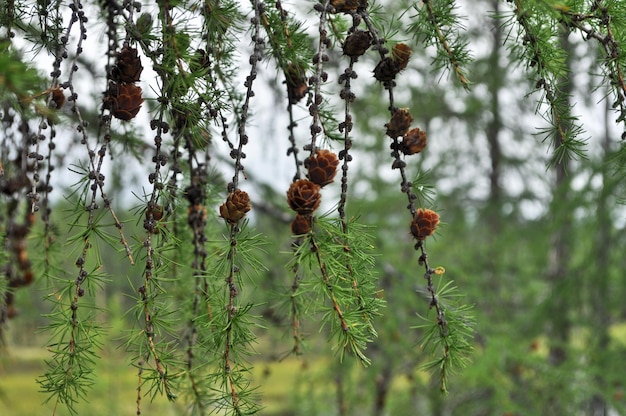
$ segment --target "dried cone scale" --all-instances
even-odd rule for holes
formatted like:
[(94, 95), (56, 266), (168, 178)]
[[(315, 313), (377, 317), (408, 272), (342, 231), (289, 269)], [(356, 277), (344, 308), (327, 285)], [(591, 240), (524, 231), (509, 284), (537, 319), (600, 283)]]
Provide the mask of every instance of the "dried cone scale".
[(416, 212), (413, 219), (410, 224), (410, 231), (414, 238), (418, 240), (425, 240), (426, 237), (430, 236), (434, 233), (439, 222), (439, 215), (435, 212), (429, 209), (425, 209), (419, 208)]
[(237, 189), (235, 191), (228, 195), (226, 202), (221, 205), (219, 209), (221, 217), (225, 219), (228, 223), (232, 224), (236, 223), (244, 217), (251, 209), (250, 199), (248, 194), (244, 191)]
[(332, 182), (337, 172), (337, 166), (339, 165), (339, 161), (335, 153), (325, 149), (319, 150), (312, 156), (305, 161), (305, 166), (308, 170), (307, 178), (314, 183), (322, 187)]

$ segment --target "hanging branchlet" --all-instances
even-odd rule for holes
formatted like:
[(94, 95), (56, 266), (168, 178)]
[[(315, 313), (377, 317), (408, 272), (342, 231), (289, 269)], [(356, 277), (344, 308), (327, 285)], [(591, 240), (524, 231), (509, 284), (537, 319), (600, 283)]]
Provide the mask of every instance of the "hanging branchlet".
[[(313, 213), (319, 206), (321, 201), (320, 186), (308, 179), (301, 179), (300, 163), (297, 157), (298, 150), (293, 135), (293, 130), (296, 126), (291, 118), (289, 129), (291, 134), (290, 141), (292, 145), (287, 154), (293, 154), (296, 166), (296, 172), (287, 194), (287, 203), (297, 214), (291, 224), (291, 230), (296, 239), (292, 245), (295, 254), (301, 247), (304, 240), (303, 236), (312, 232), (313, 226)], [(316, 139), (319, 134), (324, 132), (323, 123), (320, 108), (323, 102), (323, 98), (321, 94), (321, 84), (327, 81), (328, 75), (323, 69), (323, 64), (329, 59), (325, 52), (330, 45), (326, 30), (327, 13), (331, 10), (328, 0), (314, 5), (314, 9), (320, 13), (318, 32), (320, 37), (316, 52), (312, 57), (313, 75), (309, 77), (308, 83), (312, 91), (312, 96), (309, 100), (309, 113), (312, 118), (310, 129), (311, 136), (310, 143), (303, 148), (310, 153), (306, 159), (305, 163), (313, 158), (316, 151)], [(289, 290), (289, 309), (292, 337), (294, 341), (292, 352), (297, 355), (301, 354), (304, 338), (301, 332), (301, 319), (306, 308), (305, 301), (301, 295), (301, 282), (304, 277), (300, 267), (300, 261), (294, 260), (291, 268), (294, 278)], [(290, 78), (294, 79), (293, 70), (299, 71), (299, 67), (291, 65), (290, 70), (285, 73), (288, 89), (293, 89), (295, 84)], [(290, 115), (292, 110), (293, 92), (288, 92)]]
[[(544, 135), (544, 140), (550, 140), (551, 147), (554, 151), (549, 166), (566, 162), (571, 159), (584, 158), (584, 148), (585, 142), (579, 138), (583, 128), (577, 123), (578, 119), (572, 115), (572, 106), (569, 102), (570, 95), (560, 88), (558, 83), (560, 78), (567, 70), (565, 61), (567, 52), (560, 47), (559, 40), (562, 35), (559, 31), (563, 28), (558, 24), (557, 16), (547, 8), (537, 4), (531, 5), (525, 5), (520, 1), (514, 0), (514, 16), (506, 23), (511, 26), (515, 22), (522, 45), (518, 52), (529, 68), (535, 73), (536, 81), (535, 88), (543, 93), (539, 103), (546, 103), (547, 109), (543, 117), (549, 122), (551, 127), (543, 130), (540, 134)], [(536, 18), (530, 19), (531, 14)]]
[[(24, 62), (14, 39), (22, 26), (19, 22), (23, 17), (13, 1), (4, 5), (0, 13), (2, 24), (0, 30), (0, 63), (1, 71), (0, 88), (3, 101), (0, 110), (2, 116), (0, 122), (0, 197), (3, 203), (0, 213), (0, 245), (3, 250), (0, 260), (0, 343), (4, 342), (4, 328), (6, 321), (19, 315), (19, 307), (16, 301), (17, 289), (33, 284), (35, 278), (26, 242), (33, 239), (32, 230), (40, 203), (44, 208), (43, 213), (47, 212), (48, 194), (52, 189), (49, 180), (41, 181), (39, 177), (40, 165), (46, 163), (49, 172), (54, 168), (40, 152), (40, 143), (49, 138), (51, 143), (55, 133), (54, 123), (58, 120), (56, 108), (51, 96), (60, 97), (55, 88), (48, 88), (41, 92), (45, 85), (55, 85), (53, 81), (44, 81), (32, 65)], [(31, 119), (38, 121), (37, 131), (32, 131)], [(54, 144), (50, 144), (48, 150), (49, 155)], [(52, 70), (51, 77), (56, 75), (58, 71)], [(48, 220), (42, 215), (45, 224), (49, 224)], [(48, 50), (55, 50), (51, 44)]]
[[(385, 40), (379, 36), (366, 9), (359, 13), (372, 35), (374, 47), (382, 58), (374, 70), (374, 77), (383, 84), (389, 95), (390, 121), (385, 124), (386, 134), (392, 140), (390, 147), (393, 160), (391, 168), (399, 171), (401, 179), (400, 185), (401, 191), (407, 195), (408, 203), (407, 207), (412, 219), (409, 229), (418, 242), (415, 248), (422, 251), (419, 260), (420, 265), (426, 264), (427, 289), (430, 294), (430, 307), (437, 309), (437, 317), (434, 324), (426, 318), (428, 323), (420, 327), (426, 329), (427, 335), (424, 339), (423, 346), (433, 351), (443, 344), (443, 358), (428, 366), (441, 368), (440, 378), (442, 391), (446, 391), (449, 373), (466, 365), (471, 348), (469, 341), (473, 333), (471, 322), (470, 306), (455, 305), (452, 313), (456, 316), (452, 325), (446, 318), (447, 309), (439, 299), (451, 297), (450, 283), (444, 284), (437, 289), (432, 280), (433, 270), (428, 267), (424, 243), (425, 238), (433, 234), (439, 221), (439, 216), (433, 211), (416, 208), (417, 195), (415, 191), (415, 184), (409, 180), (406, 171), (407, 164), (403, 157), (419, 153), (425, 148), (427, 141), (425, 132), (418, 128), (411, 128), (413, 117), (408, 108), (397, 108), (394, 101), (394, 91), (398, 74), (407, 67), (412, 54), (409, 45), (399, 43), (394, 45), (388, 57), (388, 49), (384, 47)], [(452, 48), (442, 36), (444, 48), (447, 52), (458, 78), (465, 87), (469, 87), (469, 83), (460, 65), (460, 58), (467, 59), (460, 51), (465, 47), (460, 43)], [(435, 18), (431, 14), (431, 23), (435, 25), (435, 31), (443, 36)], [(430, 2), (423, 2), (423, 9), (431, 7)], [(450, 337), (450, 332), (454, 333), (455, 337)], [(438, 273), (444, 269), (437, 269)]]
[(417, 14), (412, 17), (413, 22), (408, 29), (418, 41), (422, 42), (427, 46), (436, 46), (437, 52), (434, 58), (434, 63), (437, 68), (451, 68), (456, 78), (466, 90), (470, 88), (471, 83), (467, 77), (466, 67), (471, 59), (468, 50), (468, 42), (466, 38), (460, 31), (461, 25), (459, 16), (455, 12), (456, 4), (455, 0), (436, 1), (427, 0), (417, 3), (413, 7)]
[[(620, 51), (620, 44), (615, 35), (626, 23), (623, 18), (625, 10), (622, 4), (616, 3), (606, 3), (596, 0), (589, 5), (589, 11), (580, 11), (573, 10), (568, 7), (553, 7), (554, 12), (560, 14), (558, 18), (561, 24), (569, 28), (581, 32), (585, 41), (593, 39), (598, 42), (605, 56), (604, 62), (605, 68), (605, 81), (611, 88), (614, 98), (612, 108), (619, 113), (617, 122), (626, 125), (626, 63)], [(621, 136), (626, 139), (626, 132)]]
[[(367, 344), (376, 335), (372, 323), (372, 317), (376, 315), (380, 304), (375, 292), (371, 273), (364, 268), (355, 272), (354, 267), (358, 267), (357, 262), (364, 266), (364, 260), (369, 258), (360, 247), (352, 247), (351, 235), (348, 235), (344, 218), (333, 224), (323, 220), (324, 225), (319, 234), (313, 231), (314, 212), (318, 209), (321, 201), (321, 188), (329, 184), (335, 176), (339, 160), (335, 154), (327, 150), (318, 150), (315, 155), (305, 159), (305, 166), (308, 170), (308, 179), (298, 180), (292, 183), (287, 193), (287, 203), (297, 214), (291, 225), (292, 231), (295, 235), (299, 236), (294, 244), (295, 255), (292, 267), (294, 274), (294, 281), (291, 288), (291, 303), (290, 310), (294, 343), (293, 352), (297, 354), (301, 353), (302, 334), (300, 332), (300, 320), (302, 315), (311, 305), (304, 300), (309, 292), (317, 293), (331, 303), (331, 311), (324, 313), (323, 320), (329, 323), (332, 329), (331, 334), (336, 340), (341, 360), (346, 352), (356, 357), (364, 364), (369, 364), (369, 360), (364, 353)], [(319, 275), (319, 284), (302, 285), (302, 279), (307, 272)], [(309, 266), (303, 269), (301, 265)]]
[(313, 67), (313, 74), (309, 79), (309, 84), (313, 91), (313, 101), (309, 106), (309, 113), (312, 118), (310, 129), (311, 136), (310, 143), (305, 150), (309, 151), (311, 156), (316, 151), (317, 139), (318, 135), (324, 131), (323, 126), (324, 123), (320, 111), (320, 107), (324, 101), (321, 92), (321, 87), (328, 79), (328, 74), (323, 68), (325, 63), (329, 61), (329, 57), (325, 50), (330, 47), (331, 43), (326, 25), (330, 8), (330, 0), (327, 0), (322, 3), (316, 3), (314, 7), (319, 14), (319, 21), (318, 28), (319, 38), (317, 50), (312, 59)]
[(306, 74), (309, 68), (312, 54), (309, 45), (309, 37), (303, 29), (304, 25), (285, 10), (280, 0), (268, 1), (268, 7), (261, 16), (262, 25), (267, 35), (269, 51), (276, 61), (278, 67), (284, 74), (288, 100), (287, 109), (289, 120), (287, 128), (289, 132), (289, 141), (291, 145), (287, 150), (287, 156), (293, 156), (296, 172), (293, 181), (301, 178), (300, 170), (302, 163), (298, 156), (299, 150), (295, 138), (295, 129), (297, 125), (294, 113), (294, 106), (310, 93)]
[[(352, 18), (352, 24), (342, 46), (343, 54), (349, 58), (348, 66), (339, 77), (338, 82), (344, 86), (340, 91), (340, 98), (344, 100), (344, 119), (338, 126), (339, 133), (343, 133), (344, 147), (339, 153), (339, 159), (342, 160), (341, 190), (340, 198), (337, 209), (341, 226), (345, 269), (347, 277), (351, 283), (352, 292), (361, 313), (362, 321), (367, 329), (369, 335), (373, 338), (378, 336), (373, 324), (373, 318), (379, 314), (378, 310), (382, 306), (382, 302), (375, 290), (376, 278), (353, 262), (355, 258), (359, 258), (361, 253), (355, 255), (355, 251), (359, 251), (359, 246), (352, 246), (353, 238), (360, 228), (356, 221), (351, 221), (354, 229), (349, 229), (345, 210), (348, 192), (348, 172), (349, 164), (352, 160), (351, 150), (353, 143), (351, 136), (353, 125), (353, 115), (351, 111), (351, 104), (355, 101), (356, 97), (351, 87), (352, 81), (357, 79), (358, 75), (354, 69), (354, 64), (371, 47), (373, 38), (371, 32), (358, 29), (362, 21), (362, 14), (366, 14), (367, 2), (360, 2), (350, 14)], [(367, 256), (363, 251), (362, 255)]]
[(425, 369), (438, 372), (439, 386), (442, 392), (447, 392), (450, 375), (456, 371), (467, 366), (473, 348), (470, 342), (473, 338), (475, 324), (471, 306), (460, 304), (454, 300), (458, 295), (456, 287), (452, 285), (452, 281), (436, 286), (433, 280), (433, 276), (441, 276), (446, 272), (443, 267), (430, 268), (424, 245), (425, 238), (433, 233), (437, 225), (439, 218), (437, 214), (430, 210), (419, 209), (410, 226), (412, 233), (418, 241), (414, 248), (421, 253), (418, 262), (425, 270), (426, 288), (431, 310), (434, 309), (436, 314), (435, 325), (431, 324), (432, 320), (425, 315), (417, 315), (427, 323), (415, 327), (422, 329), (425, 334), (422, 339), (422, 347), (438, 357), (424, 365)]
[[(113, 217), (122, 242), (132, 264), (130, 249), (121, 230), (121, 223), (117, 219), (104, 189), (104, 176), (101, 172), (106, 150), (105, 145), (97, 152), (91, 148), (87, 134), (87, 125), (77, 104), (78, 95), (74, 85), (74, 75), (78, 69), (78, 59), (83, 52), (83, 43), (87, 38), (87, 18), (80, 1), (73, 1), (70, 5), (71, 17), (66, 29), (58, 32), (60, 36), (56, 43), (58, 47), (52, 74), (53, 85), (48, 96), (48, 104), (60, 109), (66, 99), (60, 87), (70, 90), (68, 100), (73, 117), (78, 121), (76, 129), (88, 153), (88, 165), (84, 168), (77, 167), (76, 172), (82, 175), (82, 179), (77, 185), (77, 211), (88, 214), (84, 230), (68, 240), (72, 243), (82, 245), (81, 253), (76, 261), (77, 276), (72, 285), (48, 298), (54, 303), (55, 313), (59, 319), (51, 326), (53, 358), (49, 362), (48, 371), (38, 380), (44, 391), (50, 393), (49, 399), (55, 399), (57, 404), (63, 404), (72, 412), (77, 397), (83, 395), (93, 382), (92, 376), (99, 343), (98, 339), (100, 331), (97, 323), (93, 322), (93, 306), (79, 301), (87, 293), (93, 295), (95, 288), (102, 283), (103, 275), (99, 270), (101, 264), (97, 254), (93, 254), (97, 240), (101, 239), (108, 243), (114, 243), (112, 239), (100, 229), (100, 218), (96, 213), (99, 208), (97, 202), (98, 190), (106, 208)], [(58, 83), (61, 72), (61, 64), (67, 57), (67, 46), (75, 23), (78, 23), (79, 30), (74, 57), (69, 64), (69, 73), (66, 82)], [(38, 199), (38, 195), (35, 190), (30, 196), (35, 203)], [(42, 161), (43, 157), (36, 152), (35, 158)], [(50, 152), (55, 148), (54, 143), (50, 141)], [(78, 220), (72, 226), (81, 227)], [(44, 120), (39, 127), (44, 128)], [(37, 205), (33, 205), (33, 210), (37, 210)], [(48, 124), (53, 121), (48, 117)], [(35, 177), (38, 183), (38, 173)]]
[(361, 22), (361, 15), (354, 13), (352, 16), (352, 25), (342, 47), (344, 55), (349, 57), (349, 62), (347, 67), (339, 77), (338, 82), (343, 85), (339, 95), (344, 101), (344, 119), (338, 126), (339, 132), (343, 133), (344, 149), (340, 152), (339, 157), (342, 161), (341, 192), (340, 199), (337, 210), (340, 218), (344, 226), (344, 232), (347, 232), (345, 214), (345, 208), (347, 200), (348, 186), (348, 167), (352, 157), (350, 153), (352, 146), (351, 132), (353, 127), (353, 121), (351, 111), (351, 103), (357, 98), (351, 88), (351, 82), (359, 76), (354, 69), (354, 63), (370, 48), (372, 41), (372, 36), (370, 32), (358, 29)]
[(8, 319), (15, 318), (19, 313), (18, 307), (15, 303), (15, 290), (32, 284), (34, 280), (34, 275), (28, 253), (27, 248), (27, 239), (30, 233), (35, 219), (35, 215), (26, 209), (22, 222), (17, 217), (19, 204), (15, 201), (12, 208), (6, 212), (6, 221), (5, 226), (6, 234), (2, 235), (3, 258), (0, 281), (0, 341), (3, 341), (3, 326)]
[[(290, 307), (294, 344), (293, 353), (300, 354), (303, 339), (300, 330), (302, 317), (313, 312), (322, 312), (322, 323), (329, 325), (331, 337), (334, 339), (340, 361), (347, 355), (355, 357), (365, 366), (371, 362), (365, 353), (367, 345), (376, 335), (372, 323), (373, 317), (378, 315), (382, 302), (378, 295), (372, 270), (373, 258), (370, 253), (371, 245), (367, 245), (369, 238), (364, 228), (358, 223), (350, 221), (348, 227), (350, 233), (342, 233), (343, 227), (341, 220), (323, 216), (315, 219), (316, 230), (304, 235), (294, 245), (295, 253), (291, 266), (298, 265), (291, 294)], [(307, 228), (312, 217), (308, 214), (298, 214), (293, 223), (303, 222)], [(320, 297), (328, 300), (330, 306), (323, 306), (310, 301)], [(350, 264), (351, 270), (345, 266)]]
[(247, 129), (250, 101), (255, 95), (253, 85), (257, 75), (257, 65), (261, 58), (261, 49), (263, 42), (260, 36), (261, 20), (265, 13), (265, 4), (255, 0), (253, 4), (254, 14), (251, 18), (253, 51), (249, 59), (250, 71), (244, 82), (245, 92), (238, 123), (238, 146), (231, 149), (230, 155), (234, 162), (234, 173), (232, 179), (228, 184), (228, 195), (226, 200), (219, 208), (220, 215), (226, 222), (230, 231), (228, 246), (219, 260), (222, 265), (218, 270), (224, 280), (225, 303), (219, 304), (214, 321), (225, 330), (213, 332), (213, 341), (221, 358), (217, 361), (219, 367), (212, 376), (218, 378), (221, 392), (217, 400), (227, 403), (226, 407), (234, 414), (247, 414), (257, 410), (256, 398), (250, 394), (250, 381), (246, 379), (247, 363), (241, 359), (241, 348), (248, 347), (252, 339), (252, 331), (244, 326), (251, 305), (242, 305), (239, 299), (242, 288), (240, 276), (242, 264), (246, 261), (246, 249), (242, 242), (241, 230), (244, 217), (251, 208), (250, 198), (246, 192), (239, 189), (240, 174), (244, 171), (242, 161), (247, 155), (242, 151), (249, 140)]
[[(171, 91), (175, 82), (173, 68), (176, 64), (177, 51), (172, 46), (176, 41), (176, 32), (172, 15), (172, 6), (167, 2), (159, 2), (159, 18), (161, 26), (161, 36), (160, 41), (163, 46), (163, 54), (153, 54), (147, 49), (160, 80), (161, 86), (157, 100), (159, 104), (158, 111), (150, 122), (150, 127), (154, 134), (154, 152), (151, 160), (153, 167), (147, 178), (152, 187), (146, 201), (143, 228), (146, 234), (142, 239), (141, 249), (144, 253), (143, 281), (136, 290), (137, 298), (136, 315), (142, 329), (127, 340), (127, 348), (135, 353), (133, 360), (138, 370), (137, 413), (141, 413), (141, 401), (144, 393), (141, 387), (147, 382), (149, 391), (153, 397), (157, 394), (165, 394), (170, 402), (176, 399), (173, 383), (176, 374), (168, 370), (173, 364), (169, 358), (172, 346), (165, 339), (158, 336), (171, 325), (159, 312), (168, 310), (167, 301), (162, 285), (166, 278), (165, 272), (168, 267), (163, 258), (167, 250), (165, 229), (163, 221), (165, 204), (159, 200), (164, 194), (167, 178), (163, 171), (168, 164), (169, 158), (163, 147), (164, 135), (171, 134), (172, 130), (166, 119), (166, 113), (173, 110)], [(117, 61), (111, 72), (115, 90), (122, 90), (139, 98), (141, 93), (134, 84), (141, 73), (141, 64), (138, 60), (138, 53), (126, 44), (117, 55)], [(138, 110), (137, 108), (125, 108), (130, 118), (117, 117), (125, 121), (132, 119)], [(137, 98), (136, 105), (141, 105)], [(132, 27), (132, 21), (127, 26)]]

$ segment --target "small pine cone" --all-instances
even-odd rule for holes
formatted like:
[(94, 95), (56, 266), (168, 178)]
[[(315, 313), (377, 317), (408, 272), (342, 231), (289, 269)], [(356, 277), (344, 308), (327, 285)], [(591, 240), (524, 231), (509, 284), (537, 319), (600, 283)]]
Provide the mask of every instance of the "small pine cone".
[(371, 45), (372, 37), (370, 33), (362, 30), (357, 30), (349, 35), (345, 40), (343, 47), (343, 54), (352, 57), (357, 57), (363, 55)]
[(197, 49), (194, 55), (191, 59), (190, 64), (190, 69), (194, 72), (196, 72), (204, 69), (208, 69), (210, 66), (210, 60), (205, 50), (201, 49)]
[(367, 0), (330, 0), (330, 3), (334, 8), (336, 12), (340, 12), (347, 13), (355, 11), (359, 8), (363, 8), (367, 7)]
[(138, 55), (137, 49), (124, 46), (118, 54), (117, 52), (117, 59), (115, 65), (111, 71), (111, 77), (114, 81), (118, 82), (131, 83), (138, 82), (143, 68), (141, 64), (141, 61)]
[(410, 57), (412, 52), (409, 46), (403, 43), (399, 43), (394, 45), (392, 49), (392, 56), (394, 61), (398, 63), (400, 70), (402, 70), (406, 68)]
[(439, 222), (439, 215), (435, 212), (431, 210), (419, 208), (415, 214), (413, 219), (410, 224), (410, 231), (414, 238), (418, 240), (423, 240), (434, 233)]
[(303, 69), (300, 68), (294, 64), (289, 64), (285, 70), (285, 74), (289, 103), (294, 105), (307, 95), (308, 91), (308, 87), (306, 77)]
[(163, 217), (164, 213), (164, 210), (162, 206), (158, 204), (153, 203), (149, 203), (145, 213), (146, 218), (147, 220), (151, 216), (152, 219), (156, 221), (160, 221)]
[(399, 143), (399, 149), (402, 153), (406, 155), (410, 155), (419, 153), (426, 147), (427, 141), (427, 137), (426, 133), (418, 128), (413, 128), (404, 136), (402, 142)]
[(104, 108), (110, 109), (113, 116), (121, 120), (128, 121), (135, 117), (138, 113), (143, 102), (142, 93), (142, 89), (132, 84), (126, 84), (110, 82), (108, 90), (104, 98), (103, 103)]
[(297, 214), (291, 224), (291, 228), (293, 235), (303, 235), (308, 233), (312, 230), (311, 224), (311, 220), (312, 220), (310, 215), (305, 215)]
[(291, 209), (302, 215), (309, 215), (319, 207), (321, 201), (320, 186), (307, 179), (301, 179), (292, 183), (287, 193), (288, 203)]
[(382, 82), (394, 80), (396, 76), (401, 70), (399, 63), (389, 57), (384, 57), (377, 65), (374, 70), (374, 76), (377, 80)]
[(408, 131), (413, 120), (412, 116), (409, 112), (407, 108), (401, 108), (394, 112), (389, 123), (385, 124), (385, 126), (387, 129), (386, 133), (389, 137), (394, 138), (406, 135)]
[(58, 87), (49, 90), (50, 95), (51, 93), (50, 104), (51, 106), (54, 105), (54, 108), (58, 109), (62, 108), (65, 102), (65, 96), (62, 89)]
[(11, 304), (6, 306), (6, 316), (8, 319), (12, 319), (19, 315), (19, 311), (15, 306)]
[(307, 177), (310, 181), (322, 187), (332, 182), (337, 172), (337, 166), (339, 165), (339, 161), (335, 153), (325, 149), (319, 150), (312, 156), (305, 161), (305, 166), (308, 170)]
[(250, 200), (248, 194), (244, 191), (236, 189), (233, 193), (229, 194), (225, 203), (221, 205), (219, 209), (221, 217), (227, 220), (228, 223), (234, 224), (243, 218), (247, 212), (249, 212), (251, 208)]

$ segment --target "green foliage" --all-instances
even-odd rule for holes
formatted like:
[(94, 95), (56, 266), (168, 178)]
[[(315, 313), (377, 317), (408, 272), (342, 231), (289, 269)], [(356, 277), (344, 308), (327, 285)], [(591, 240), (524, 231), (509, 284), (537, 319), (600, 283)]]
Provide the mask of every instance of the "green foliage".
[(433, 59), (433, 63), (436, 69), (445, 68), (452, 71), (455, 77), (466, 90), (470, 87), (471, 82), (467, 77), (465, 68), (471, 60), (468, 48), (468, 41), (462, 33), (463, 28), (460, 17), (457, 13), (455, 0), (433, 1), (423, 1), (421, 5), (414, 4), (413, 9), (416, 13), (412, 18), (413, 22), (406, 31), (427, 47), (434, 46), (437, 52)]
[(342, 361), (347, 353), (355, 356), (365, 365), (369, 365), (370, 361), (365, 352), (368, 343), (372, 342), (377, 335), (373, 323), (375, 317), (379, 315), (383, 302), (379, 296), (373, 267), (374, 263), (371, 238), (367, 233), (367, 228), (353, 220), (348, 223), (344, 233), (341, 221), (327, 216), (318, 217), (315, 225), (319, 231), (308, 235), (302, 240), (297, 242), (296, 252), (290, 268), (297, 274), (294, 286), (286, 295), (290, 297), (294, 337), (295, 339), (294, 352), (301, 352), (298, 343), (302, 341), (301, 336), (298, 332), (302, 317), (321, 314), (321, 327), (327, 327), (331, 337), (335, 340), (334, 349)]
[[(626, 125), (623, 43), (626, 39), (626, 11), (622, 1), (552, 1), (464, 2), (449, 0), (410, 2), (329, 1), (308, 3), (158, 0), (155, 4), (73, 1), (66, 7), (60, 2), (9, 2), (0, 13), (0, 232), (4, 249), (0, 257), (0, 325), (16, 315), (23, 287), (35, 281), (46, 293), (32, 296), (46, 330), (47, 367), (37, 381), (50, 406), (79, 414), (98, 388), (100, 371), (113, 346), (123, 346), (125, 367), (134, 371), (135, 412), (146, 413), (145, 399), (165, 397), (180, 414), (256, 414), (266, 412), (269, 376), (258, 369), (292, 355), (314, 369), (295, 381), (280, 411), (302, 414), (490, 414), (505, 412), (559, 414), (620, 410), (620, 380), (612, 370), (625, 348), (613, 332), (622, 316), (623, 237), (616, 202), (624, 188), (604, 164), (609, 159), (623, 176), (624, 146), (611, 141), (614, 125)], [(605, 99), (614, 116), (598, 145), (596, 129), (584, 124), (593, 99)], [(285, 178), (274, 177), (274, 164), (283, 168), (285, 152), (292, 165)], [(536, 133), (551, 151), (545, 172), (543, 150), (529, 133)], [(585, 56), (592, 73), (578, 74), (577, 58)], [(463, 88), (452, 87), (442, 75), (448, 70)], [(530, 112), (526, 111), (528, 94), (538, 97)], [(38, 56), (52, 61), (39, 67)]]
[(448, 381), (449, 375), (460, 369), (466, 368), (469, 363), (469, 358), (473, 352), (472, 340), (475, 327), (475, 322), (471, 306), (463, 304), (456, 299), (459, 295), (458, 290), (450, 280), (444, 283), (440, 282), (437, 286), (436, 297), (444, 302), (446, 326), (442, 327), (438, 321), (434, 326), (432, 323), (433, 319), (426, 316), (418, 315), (421, 320), (428, 322), (416, 327), (424, 330), (424, 336), (421, 342), (422, 347), (438, 358), (423, 365), (425, 369), (439, 372), (440, 388), (443, 392), (448, 392)]

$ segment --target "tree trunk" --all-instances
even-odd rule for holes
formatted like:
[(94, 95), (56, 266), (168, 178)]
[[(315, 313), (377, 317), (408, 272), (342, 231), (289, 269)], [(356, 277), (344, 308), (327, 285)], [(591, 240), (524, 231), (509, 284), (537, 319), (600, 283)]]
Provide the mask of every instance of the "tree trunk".
[[(548, 361), (553, 367), (558, 368), (568, 359), (567, 351), (572, 323), (569, 314), (571, 306), (567, 288), (569, 281), (569, 260), (571, 256), (571, 215), (572, 211), (570, 181), (567, 171), (566, 160), (562, 160), (554, 165), (554, 186), (552, 207), (552, 217), (558, 219), (557, 225), (550, 236), (551, 242), (547, 277), (552, 293), (547, 317), (549, 346)], [(567, 394), (563, 393), (567, 391), (566, 381), (559, 377), (559, 385), (553, 385), (549, 392), (546, 407), (547, 414), (566, 414)], [(566, 60), (568, 73), (572, 73), (571, 56), (573, 48), (568, 39), (569, 30), (562, 31), (561, 40), (561, 45), (567, 56)], [(571, 124), (566, 119), (560, 126), (556, 133), (558, 136), (555, 142), (555, 148), (566, 140), (565, 134), (571, 130)], [(560, 80), (556, 94), (563, 94), (568, 101), (572, 90), (571, 84), (565, 76)]]

